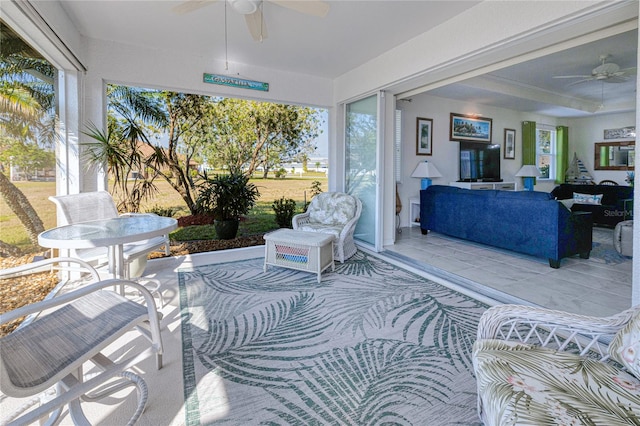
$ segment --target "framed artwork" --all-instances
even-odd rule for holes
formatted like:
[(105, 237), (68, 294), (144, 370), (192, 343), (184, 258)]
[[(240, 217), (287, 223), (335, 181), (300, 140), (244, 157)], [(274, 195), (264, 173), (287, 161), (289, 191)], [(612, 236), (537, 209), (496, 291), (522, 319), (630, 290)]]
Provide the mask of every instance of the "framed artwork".
[(433, 138), (432, 136), (433, 128), (433, 120), (428, 118), (423, 118), (417, 117), (416, 139), (416, 155), (432, 155), (432, 150), (433, 146), (432, 142)]
[(491, 143), (492, 141), (492, 119), (473, 115), (467, 115), (452, 113), (450, 115), (450, 141), (465, 141)]
[(510, 129), (504, 128), (504, 150), (503, 148), (504, 155), (504, 159), (515, 159), (515, 141), (516, 129)]

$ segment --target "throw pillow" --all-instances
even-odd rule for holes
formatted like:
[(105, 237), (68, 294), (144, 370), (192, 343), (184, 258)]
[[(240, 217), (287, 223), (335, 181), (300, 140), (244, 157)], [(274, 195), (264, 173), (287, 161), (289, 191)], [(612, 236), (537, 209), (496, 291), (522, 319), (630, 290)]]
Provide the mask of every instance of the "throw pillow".
[(584, 204), (601, 205), (601, 201), (604, 194), (583, 194), (573, 192), (573, 198), (574, 202), (578, 204)]
[(609, 346), (609, 353), (611, 357), (625, 366), (630, 373), (640, 379), (640, 311), (619, 331), (615, 335), (613, 340)]

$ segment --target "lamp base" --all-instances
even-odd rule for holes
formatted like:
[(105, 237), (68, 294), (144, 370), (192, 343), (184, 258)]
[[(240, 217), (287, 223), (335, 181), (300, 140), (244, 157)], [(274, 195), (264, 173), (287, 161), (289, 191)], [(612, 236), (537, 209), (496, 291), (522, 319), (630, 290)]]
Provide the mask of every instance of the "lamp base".
[(421, 190), (424, 190), (432, 184), (432, 179), (428, 178), (422, 178), (421, 181)]
[(523, 180), (524, 186), (524, 190), (529, 191), (534, 191), (534, 180), (536, 180), (532, 177), (524, 177)]

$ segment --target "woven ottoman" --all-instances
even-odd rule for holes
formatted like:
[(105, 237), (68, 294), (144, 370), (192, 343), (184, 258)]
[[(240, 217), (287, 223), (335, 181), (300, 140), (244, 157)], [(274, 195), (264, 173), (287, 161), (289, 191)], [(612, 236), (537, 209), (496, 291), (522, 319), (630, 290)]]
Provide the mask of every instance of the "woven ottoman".
[(334, 235), (285, 229), (280, 229), (264, 235), (265, 243), (265, 254), (264, 271), (266, 272), (269, 265), (316, 273), (318, 283), (321, 283), (321, 273), (330, 266), (335, 269), (333, 250)]
[(626, 220), (618, 223), (614, 230), (614, 246), (617, 252), (624, 256), (633, 256), (633, 220)]

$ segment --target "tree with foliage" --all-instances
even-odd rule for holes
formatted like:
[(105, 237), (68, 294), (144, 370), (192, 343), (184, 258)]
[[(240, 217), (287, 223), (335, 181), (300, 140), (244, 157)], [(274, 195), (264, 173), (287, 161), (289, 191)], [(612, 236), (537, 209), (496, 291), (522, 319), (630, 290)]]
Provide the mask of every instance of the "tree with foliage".
[[(0, 77), (0, 163), (0, 193), (8, 206), (24, 226), (33, 245), (38, 246), (37, 235), (44, 230), (42, 221), (24, 194), (9, 179), (5, 174), (9, 165), (13, 162), (28, 170), (34, 167), (42, 167), (51, 162), (51, 150), (45, 150), (53, 144), (55, 133), (54, 90), (53, 83), (56, 69), (31, 48), (3, 23), (0, 27)], [(0, 240), (0, 255), (16, 255), (20, 252), (18, 248)]]
[[(121, 203), (134, 211), (141, 201), (154, 191), (153, 179), (163, 178), (179, 193), (192, 214), (197, 214), (197, 174), (193, 168), (194, 162), (205, 160), (209, 164), (226, 167), (231, 173), (240, 172), (250, 175), (259, 164), (265, 166), (265, 173), (276, 164), (310, 150), (312, 140), (317, 136), (318, 113), (315, 109), (233, 99), (225, 99), (163, 91), (115, 86), (108, 88), (109, 110), (109, 131), (104, 135), (95, 127), (86, 132), (94, 139), (88, 144), (93, 163), (107, 164), (116, 181), (117, 190), (125, 198)], [(126, 178), (136, 169), (151, 171), (137, 185)], [(154, 138), (163, 134), (169, 139), (166, 148), (155, 142)]]
[[(195, 211), (196, 184), (191, 166), (207, 139), (210, 127), (211, 105), (210, 97), (119, 86), (109, 86), (107, 94), (109, 100), (108, 131), (105, 135), (93, 126), (87, 133), (94, 140), (86, 144), (89, 148), (92, 163), (108, 164), (109, 170), (115, 181), (115, 193), (119, 195), (119, 205), (130, 211), (137, 211), (141, 202), (157, 191), (153, 181), (158, 178), (166, 180), (180, 195), (191, 212)], [(163, 134), (168, 137), (168, 146), (164, 147), (154, 139)], [(142, 171), (141, 177), (131, 180), (127, 179), (134, 171)]]
[(267, 177), (268, 172), (285, 162), (297, 160), (301, 161), (316, 149), (312, 142), (318, 137), (320, 120), (318, 110), (307, 107), (234, 99), (220, 99), (216, 104), (214, 125), (211, 142), (206, 148), (204, 155), (212, 164), (225, 165), (233, 170), (244, 169), (246, 173), (251, 174), (259, 167), (263, 167), (263, 178)]

